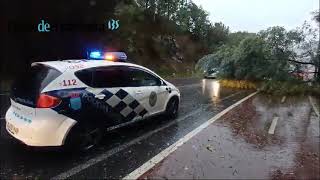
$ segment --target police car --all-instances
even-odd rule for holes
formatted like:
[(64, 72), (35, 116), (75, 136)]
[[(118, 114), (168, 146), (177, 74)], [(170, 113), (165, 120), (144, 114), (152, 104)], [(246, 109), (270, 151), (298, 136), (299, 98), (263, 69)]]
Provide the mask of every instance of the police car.
[(126, 62), (121, 62), (126, 60), (127, 56), (121, 52), (109, 52), (104, 54), (97, 51), (89, 53), (89, 59), (79, 60), (71, 60), (40, 62), (32, 63), (30, 70), (26, 73), (13, 84), (12, 90), (10, 98), (11, 102), (11, 106), (6, 113), (6, 130), (15, 138), (30, 146), (64, 146), (87, 148), (91, 147), (97, 143), (100, 139), (103, 131), (113, 129), (159, 114), (164, 114), (171, 119), (177, 117), (180, 98), (180, 92), (175, 86), (168, 82), (152, 71), (142, 66)]

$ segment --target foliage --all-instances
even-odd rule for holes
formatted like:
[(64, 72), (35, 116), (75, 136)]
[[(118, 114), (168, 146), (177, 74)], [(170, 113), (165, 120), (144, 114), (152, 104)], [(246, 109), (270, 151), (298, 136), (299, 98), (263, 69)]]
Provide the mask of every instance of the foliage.
[(294, 30), (287, 31), (282, 27), (272, 27), (260, 32), (259, 35), (268, 43), (271, 50), (272, 59), (278, 62), (278, 66), (276, 70), (285, 69), (286, 72), (300, 72), (298, 71), (310, 72), (310, 69), (314, 69), (314, 73), (319, 77), (320, 73), (319, 68), (320, 64), (319, 53), (319, 34), (316, 33), (320, 30), (317, 28), (313, 29), (311, 25), (305, 22), (302, 26)]
[(243, 32), (241, 31), (237, 31), (239, 32), (231, 33), (227, 36), (227, 39), (226, 44), (230, 46), (235, 46), (239, 45), (241, 41), (247, 37), (255, 37), (256, 35), (255, 33), (251, 33), (243, 31)]
[(234, 67), (234, 76), (236, 79), (257, 80), (261, 80), (269, 78), (273, 75), (278, 75), (274, 73), (273, 62), (269, 60), (270, 52), (266, 44), (261, 38), (257, 37), (247, 37), (240, 42), (239, 46), (235, 49), (233, 55)]
[[(208, 67), (212, 67), (212, 66), (208, 64), (212, 63), (217, 61), (213, 61), (214, 55), (215, 54), (209, 54), (204, 56), (197, 62), (197, 63), (195, 67), (195, 69), (201, 72), (206, 72), (208, 71)], [(216, 64), (215, 66), (217, 66)]]
[(233, 79), (235, 78), (234, 74), (235, 70), (234, 62), (234, 52), (237, 50), (233, 47), (226, 45), (223, 46), (222, 45), (214, 55), (215, 58), (209, 63), (208, 70), (214, 68), (218, 67), (219, 71), (218, 75), (222, 78), (228, 78)]
[(197, 65), (198, 69), (203, 69), (207, 71), (213, 68), (217, 68), (220, 70), (218, 75), (222, 78), (236, 79), (241, 80), (260, 80), (267, 79), (274, 75), (278, 75), (280, 73), (274, 74), (274, 61), (270, 60), (271, 53), (266, 42), (259, 37), (255, 36), (249, 36), (239, 42), (238, 46), (230, 45), (225, 45), (220, 47), (215, 53), (200, 59)]
[(301, 51), (297, 52), (295, 59), (292, 62), (297, 66), (301, 66), (301, 64), (304, 64), (305, 66), (314, 67), (314, 71), (317, 82), (320, 82), (320, 52), (319, 31), (319, 27), (317, 28), (312, 28), (312, 26), (306, 22), (297, 30), (302, 34), (302, 41), (298, 44), (295, 46)]
[(175, 23), (178, 26), (174, 30), (179, 33), (191, 33), (195, 38), (199, 40), (212, 50), (225, 42), (227, 38), (230, 29), (221, 22), (212, 24), (208, 19), (209, 14), (203, 8), (198, 6), (190, 0), (137, 0), (138, 5), (144, 10), (146, 16), (152, 17), (154, 22), (158, 18), (162, 18)]
[(228, 38), (229, 34), (229, 28), (222, 23), (220, 22), (218, 23), (210, 24), (208, 27), (206, 37), (205, 36), (206, 42), (209, 46), (210, 50), (214, 51), (215, 50), (220, 46), (226, 43), (227, 43)]
[(220, 70), (219, 76), (223, 78), (235, 78), (234, 75), (235, 68), (234, 64), (234, 60), (235, 56), (233, 55), (235, 52), (237, 47), (240, 43), (241, 41), (247, 37), (253, 37), (256, 35), (253, 33), (241, 32), (237, 32), (235, 33), (231, 33), (227, 36), (226, 40), (227, 39), (226, 43), (216, 48), (215, 49), (214, 53), (212, 54), (207, 55), (200, 59), (196, 65), (196, 70), (201, 70), (199, 71), (205, 72), (211, 69), (215, 68), (219, 68)]

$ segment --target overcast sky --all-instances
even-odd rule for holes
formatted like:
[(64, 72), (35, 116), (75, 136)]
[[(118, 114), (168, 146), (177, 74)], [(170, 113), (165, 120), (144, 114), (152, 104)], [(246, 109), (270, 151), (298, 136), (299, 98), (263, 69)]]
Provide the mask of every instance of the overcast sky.
[(203, 9), (210, 13), (210, 22), (222, 22), (229, 27), (232, 32), (238, 31), (242, 31), (257, 32), (263, 29), (265, 29), (271, 26), (284, 26), (287, 30), (292, 29), (298, 26), (302, 25), (305, 20), (311, 21), (311, 12), (319, 8), (319, 0), (194, 0), (192, 1), (198, 5), (201, 5)]

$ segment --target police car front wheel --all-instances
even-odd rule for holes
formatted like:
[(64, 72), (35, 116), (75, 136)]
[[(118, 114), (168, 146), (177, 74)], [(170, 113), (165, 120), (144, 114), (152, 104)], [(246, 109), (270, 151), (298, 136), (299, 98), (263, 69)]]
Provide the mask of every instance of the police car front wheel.
[(170, 118), (176, 118), (178, 116), (178, 112), (179, 102), (178, 98), (173, 97), (173, 98), (170, 99), (167, 105), (166, 110), (166, 115)]

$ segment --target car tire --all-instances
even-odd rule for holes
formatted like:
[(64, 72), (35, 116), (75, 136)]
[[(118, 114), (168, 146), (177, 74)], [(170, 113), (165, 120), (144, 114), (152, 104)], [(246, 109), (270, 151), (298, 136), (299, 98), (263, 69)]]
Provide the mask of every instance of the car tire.
[(168, 118), (172, 119), (177, 117), (178, 116), (179, 100), (177, 97), (172, 97), (174, 98), (171, 98), (167, 104), (165, 113)]
[(103, 135), (102, 130), (99, 128), (93, 128), (89, 129), (83, 128), (79, 126), (74, 126), (68, 134), (64, 145), (64, 149), (67, 151), (75, 151), (79, 150), (82, 151), (86, 151), (96, 146), (100, 141)]

